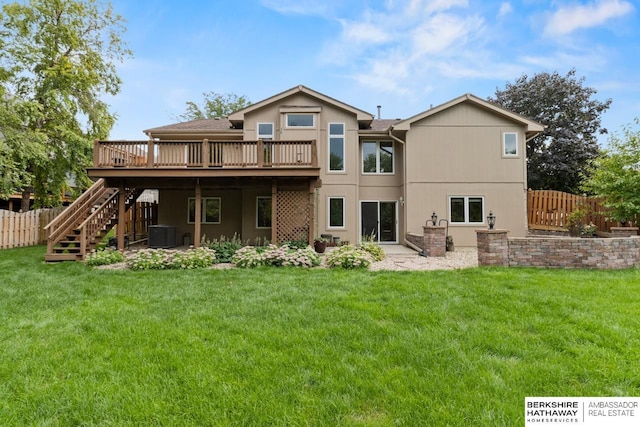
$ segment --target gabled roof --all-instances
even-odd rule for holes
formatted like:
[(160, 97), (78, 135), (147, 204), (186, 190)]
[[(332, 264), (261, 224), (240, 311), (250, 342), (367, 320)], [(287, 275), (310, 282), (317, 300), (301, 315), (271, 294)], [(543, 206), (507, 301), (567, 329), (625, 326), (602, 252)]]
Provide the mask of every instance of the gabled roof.
[(527, 135), (527, 138), (531, 137), (544, 130), (545, 126), (504, 108), (484, 100), (474, 95), (468, 93), (459, 97), (406, 119), (399, 122), (393, 126), (393, 129), (401, 131), (403, 130), (408, 131), (412, 123), (416, 122), (462, 103), (469, 102), (479, 107), (518, 123), (526, 127), (525, 131)]
[(253, 104), (245, 108), (230, 114), (228, 118), (232, 124), (236, 125), (242, 123), (246, 114), (278, 101), (299, 93), (303, 93), (307, 95), (346, 111), (350, 112), (356, 115), (357, 120), (363, 124), (369, 125), (375, 116), (371, 114), (316, 91), (302, 85), (299, 85), (290, 89)]
[(176, 131), (226, 131), (232, 128), (231, 122), (225, 118), (211, 118), (209, 119), (199, 119), (152, 128), (142, 131), (145, 133), (151, 132), (152, 134), (157, 132)]

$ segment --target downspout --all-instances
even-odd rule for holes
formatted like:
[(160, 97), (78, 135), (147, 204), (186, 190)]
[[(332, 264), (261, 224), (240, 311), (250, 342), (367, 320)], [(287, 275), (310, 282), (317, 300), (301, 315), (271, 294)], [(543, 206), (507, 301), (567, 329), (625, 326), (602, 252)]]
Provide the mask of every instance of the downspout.
[[(403, 145), (402, 167), (403, 173), (403, 197), (404, 203), (406, 206), (407, 200), (407, 182), (406, 159), (406, 146), (404, 141), (397, 137), (392, 134), (393, 126), (389, 126), (388, 136), (394, 140)], [(406, 238), (406, 229), (402, 239), (403, 244), (419, 252), (423, 251), (423, 249), (410, 242)], [(403, 223), (406, 228), (407, 218), (405, 206), (403, 207)]]

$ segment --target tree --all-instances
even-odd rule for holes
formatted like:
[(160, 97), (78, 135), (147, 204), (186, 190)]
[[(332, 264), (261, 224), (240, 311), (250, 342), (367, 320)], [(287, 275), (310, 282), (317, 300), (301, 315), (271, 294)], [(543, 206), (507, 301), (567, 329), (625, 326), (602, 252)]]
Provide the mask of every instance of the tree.
[[(623, 129), (623, 136), (613, 135), (610, 139), (608, 148), (592, 162), (588, 176), (583, 185), (584, 190), (603, 198), (605, 207), (612, 209), (611, 218), (617, 221), (624, 222), (628, 220), (637, 220), (640, 216), (640, 130), (634, 131), (628, 126)], [(636, 125), (640, 124), (640, 120), (636, 119)]]
[(85, 169), (90, 165), (93, 140), (107, 138), (116, 118), (108, 110), (108, 106), (101, 98), (106, 94), (118, 94), (121, 84), (113, 62), (131, 55), (120, 36), (125, 30), (122, 17), (114, 13), (111, 5), (99, 3), (95, 0), (31, 0), (27, 3), (17, 2), (3, 5), (0, 14), (0, 132), (1, 167), (0, 191), (4, 195), (15, 192), (22, 192), (22, 210), (28, 210), (30, 195), (34, 193), (36, 206), (54, 205), (60, 202), (60, 195), (70, 176), (79, 187), (89, 185)]
[(228, 116), (231, 113), (237, 111), (250, 105), (250, 101), (244, 96), (240, 96), (233, 94), (221, 94), (214, 92), (203, 93), (204, 101), (201, 107), (193, 101), (186, 102), (187, 107), (186, 112), (176, 118), (180, 120), (188, 121), (192, 120), (208, 118), (220, 118)]
[(576, 70), (572, 69), (564, 77), (555, 72), (551, 74), (545, 72), (537, 74), (530, 78), (524, 74), (513, 83), (507, 83), (504, 90), (496, 89), (495, 97), (488, 100), (547, 126), (546, 130), (527, 143), (527, 166), (529, 187), (535, 189), (550, 189), (574, 193), (578, 192), (583, 178), (587, 174), (589, 162), (597, 156), (599, 151), (597, 135), (607, 133), (607, 129), (601, 128), (601, 114), (607, 110), (611, 103), (610, 99), (603, 102), (591, 98), (597, 93), (595, 89), (584, 86), (584, 77), (576, 79)]

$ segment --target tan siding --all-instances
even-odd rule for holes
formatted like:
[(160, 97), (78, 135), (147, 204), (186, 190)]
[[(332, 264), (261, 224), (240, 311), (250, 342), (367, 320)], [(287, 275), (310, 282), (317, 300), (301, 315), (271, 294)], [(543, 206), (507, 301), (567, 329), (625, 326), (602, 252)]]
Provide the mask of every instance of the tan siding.
[[(439, 218), (449, 218), (449, 196), (485, 196), (485, 217), (491, 209), (498, 218), (497, 227), (510, 229), (512, 237), (526, 235), (526, 176), (524, 128), (505, 118), (469, 104), (461, 104), (415, 123), (407, 133), (406, 155), (407, 181), (407, 232), (420, 232), (428, 217), (435, 210)], [(475, 246), (475, 229), (485, 227), (476, 225), (450, 226), (450, 232), (457, 246)], [(502, 151), (502, 132), (518, 132), (519, 156), (515, 158), (504, 158)]]

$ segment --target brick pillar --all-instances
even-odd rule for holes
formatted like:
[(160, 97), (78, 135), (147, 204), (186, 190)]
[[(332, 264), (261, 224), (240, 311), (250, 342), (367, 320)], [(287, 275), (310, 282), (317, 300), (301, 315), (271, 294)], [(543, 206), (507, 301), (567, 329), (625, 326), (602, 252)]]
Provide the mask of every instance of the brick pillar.
[(440, 257), (444, 257), (446, 254), (446, 240), (445, 227), (435, 226), (423, 226), (424, 237), (423, 238), (423, 250), (425, 256)]
[(476, 230), (477, 236), (478, 264), (481, 266), (509, 266), (509, 247), (507, 235), (510, 230), (493, 230), (484, 229), (480, 230)]
[(637, 236), (639, 228), (637, 227), (611, 227), (611, 237), (626, 237)]

